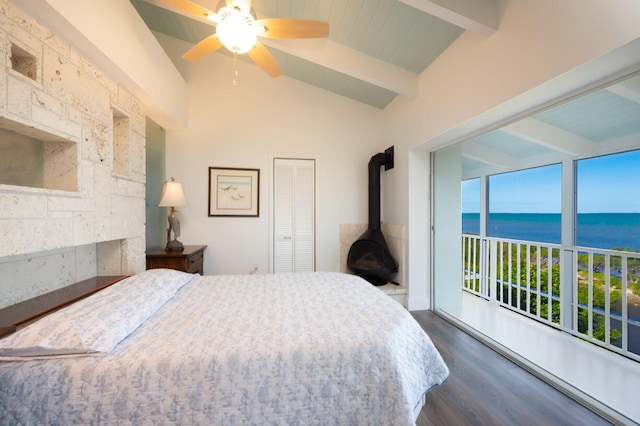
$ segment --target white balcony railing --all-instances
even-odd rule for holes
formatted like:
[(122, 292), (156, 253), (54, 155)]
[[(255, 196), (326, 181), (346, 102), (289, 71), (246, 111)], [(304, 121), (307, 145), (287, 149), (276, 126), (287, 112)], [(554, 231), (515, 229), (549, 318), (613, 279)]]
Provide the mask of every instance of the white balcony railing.
[(489, 301), (635, 360), (640, 362), (640, 253), (564, 246), (552, 244), (462, 234), (463, 289)]

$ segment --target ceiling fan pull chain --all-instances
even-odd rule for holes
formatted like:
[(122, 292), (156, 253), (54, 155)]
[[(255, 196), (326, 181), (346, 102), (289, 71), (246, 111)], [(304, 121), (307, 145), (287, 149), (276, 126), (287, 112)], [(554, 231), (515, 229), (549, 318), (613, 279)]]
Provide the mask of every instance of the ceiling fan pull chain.
[(237, 86), (237, 79), (238, 75), (237, 64), (238, 55), (237, 52), (234, 52), (234, 74), (233, 85), (234, 87)]

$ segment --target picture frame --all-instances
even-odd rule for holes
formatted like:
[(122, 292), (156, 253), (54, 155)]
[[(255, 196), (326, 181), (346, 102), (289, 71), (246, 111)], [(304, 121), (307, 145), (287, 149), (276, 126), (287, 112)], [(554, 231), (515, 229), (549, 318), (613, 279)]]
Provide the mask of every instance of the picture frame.
[(259, 189), (260, 169), (255, 169), (234, 168), (222, 167), (209, 167), (209, 181), (208, 212), (208, 217), (259, 217)]

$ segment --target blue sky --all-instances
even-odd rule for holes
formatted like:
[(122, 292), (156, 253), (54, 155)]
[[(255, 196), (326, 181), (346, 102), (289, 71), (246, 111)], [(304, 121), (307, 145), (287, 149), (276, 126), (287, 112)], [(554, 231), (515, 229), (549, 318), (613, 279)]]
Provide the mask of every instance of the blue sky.
[[(578, 193), (577, 208), (579, 213), (604, 213), (609, 212), (640, 213), (640, 150), (630, 152), (593, 158), (579, 161), (577, 169)], [(561, 165), (549, 166), (490, 176), (490, 212), (511, 213), (560, 213), (561, 203)], [(478, 179), (462, 182), (462, 212), (467, 213), (479, 213), (480, 188)]]

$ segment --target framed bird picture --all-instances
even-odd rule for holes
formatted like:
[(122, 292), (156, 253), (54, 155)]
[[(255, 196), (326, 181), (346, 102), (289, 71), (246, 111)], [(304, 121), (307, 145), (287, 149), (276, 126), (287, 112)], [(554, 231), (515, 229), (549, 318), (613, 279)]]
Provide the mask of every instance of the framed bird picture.
[(214, 167), (209, 167), (209, 209), (208, 216), (213, 217), (259, 217), (259, 169), (249, 169)]

